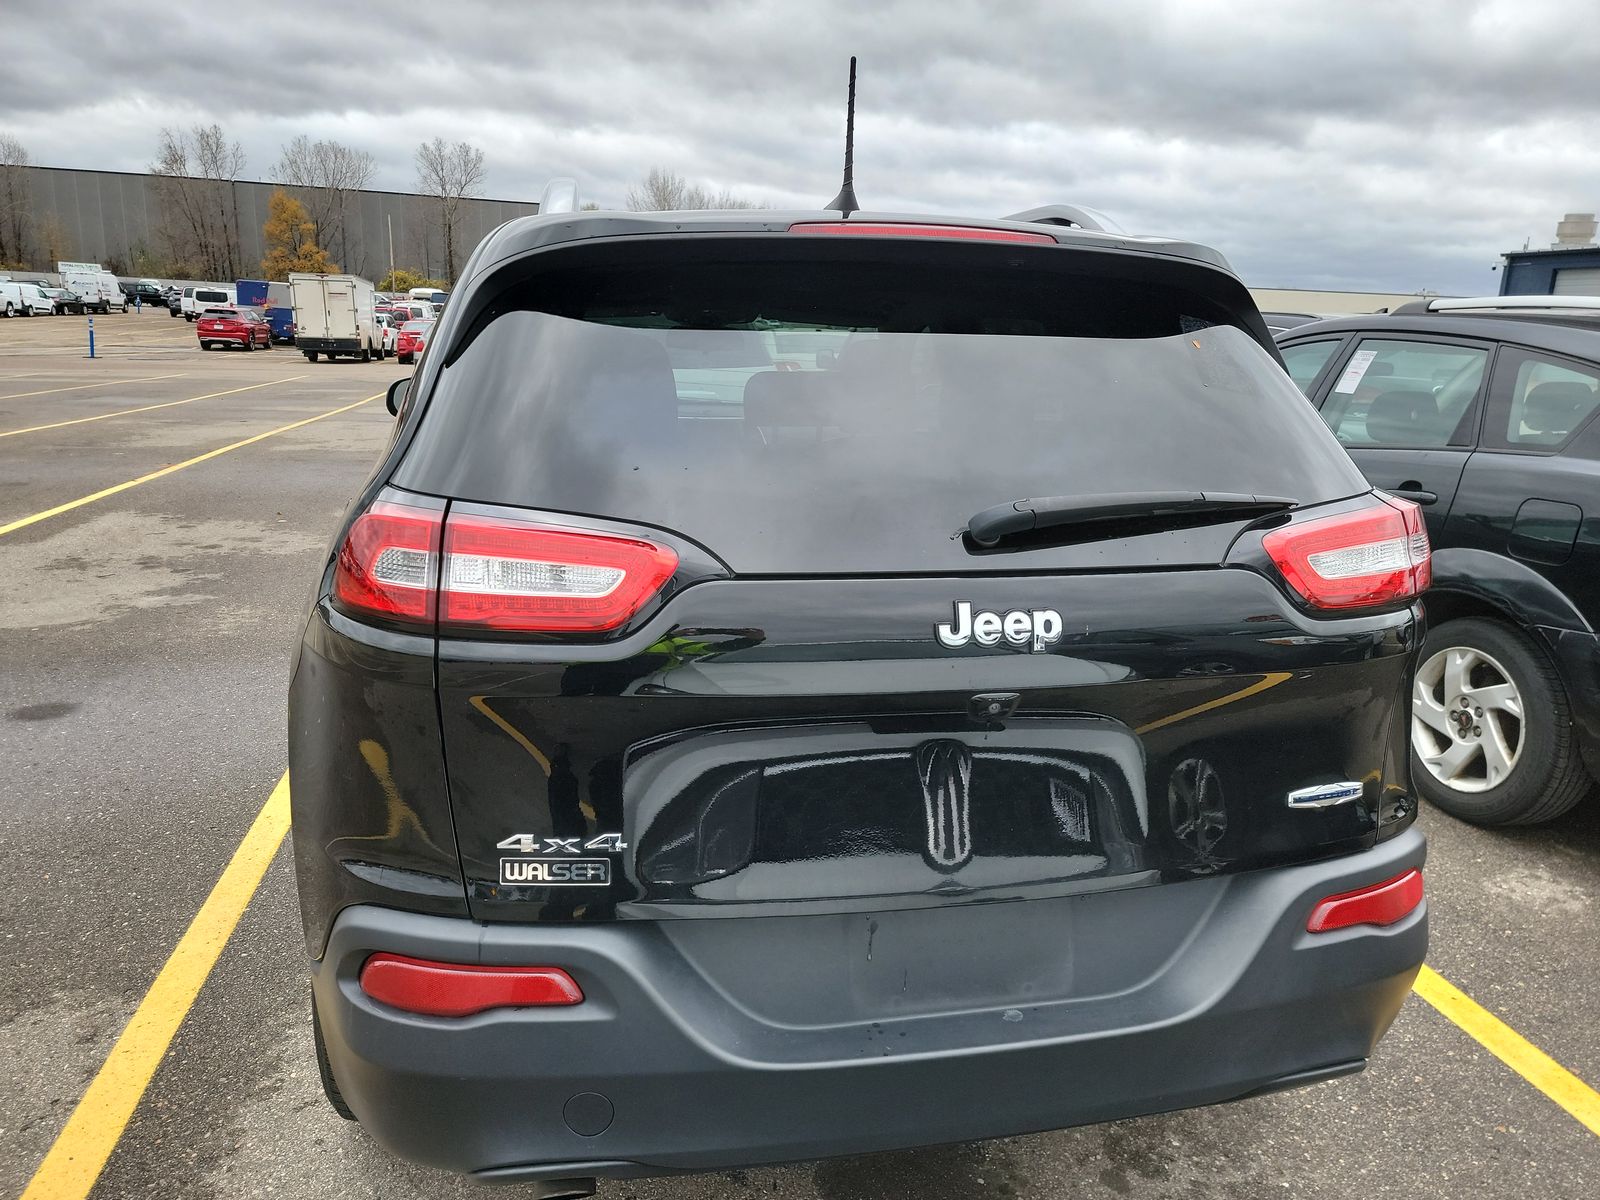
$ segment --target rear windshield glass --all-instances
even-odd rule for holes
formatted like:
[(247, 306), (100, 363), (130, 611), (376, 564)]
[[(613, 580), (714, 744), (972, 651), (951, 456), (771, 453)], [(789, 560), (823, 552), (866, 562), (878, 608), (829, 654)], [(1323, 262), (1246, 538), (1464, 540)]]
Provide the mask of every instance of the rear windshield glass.
[(733, 271), (708, 263), (637, 273), (626, 269), (515, 287), (478, 317), (450, 350), (396, 484), (456, 498), (636, 521), (684, 533), (746, 573), (973, 570), (999, 565), (970, 556), (957, 535), (978, 510), (1024, 497), (1189, 489), (1293, 497), (1306, 504), (1351, 495), (1368, 486), (1277, 362), (1225, 313), (1179, 290), (1060, 276), (1032, 280), (998, 264), (994, 276), (879, 267), (852, 279), (802, 264), (740, 265)]
[(202, 290), (194, 292), (194, 297), (197, 301), (206, 302), (211, 302), (226, 301), (227, 297), (226, 293), (220, 291), (210, 290)]

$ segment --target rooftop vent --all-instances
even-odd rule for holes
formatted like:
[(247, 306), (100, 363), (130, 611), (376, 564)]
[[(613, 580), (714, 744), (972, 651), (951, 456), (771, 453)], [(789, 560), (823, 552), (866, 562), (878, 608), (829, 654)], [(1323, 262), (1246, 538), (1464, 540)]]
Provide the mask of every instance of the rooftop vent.
[(1592, 246), (1597, 232), (1597, 221), (1594, 213), (1568, 213), (1557, 225), (1555, 248), (1570, 248)]

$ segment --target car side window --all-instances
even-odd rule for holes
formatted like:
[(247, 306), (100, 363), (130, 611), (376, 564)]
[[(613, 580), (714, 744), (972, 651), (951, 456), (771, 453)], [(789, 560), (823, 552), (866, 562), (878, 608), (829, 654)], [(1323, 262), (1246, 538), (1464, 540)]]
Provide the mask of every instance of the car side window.
[(1280, 351), (1290, 378), (1308, 397), (1316, 380), (1328, 360), (1341, 343), (1342, 339), (1335, 338), (1281, 347)]
[(1322, 415), (1339, 440), (1348, 447), (1443, 448), (1472, 445), (1478, 398), (1488, 362), (1487, 349), (1441, 342), (1363, 338), (1340, 373), (1322, 409)]
[(1600, 368), (1524, 351), (1503, 356), (1503, 366), (1497, 370), (1496, 393), (1485, 436), (1485, 444), (1500, 448), (1547, 451), (1561, 448), (1600, 406)]

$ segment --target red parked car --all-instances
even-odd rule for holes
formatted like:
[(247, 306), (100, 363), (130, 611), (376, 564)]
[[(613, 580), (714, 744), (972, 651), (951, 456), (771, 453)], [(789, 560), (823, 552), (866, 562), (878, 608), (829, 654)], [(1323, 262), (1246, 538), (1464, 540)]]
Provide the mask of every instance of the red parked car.
[(201, 350), (209, 350), (216, 346), (240, 345), (245, 351), (252, 351), (259, 346), (264, 349), (271, 349), (271, 327), (261, 310), (247, 307), (212, 307), (204, 310), (195, 324)]
[(400, 363), (409, 364), (423, 352), (435, 322), (430, 320), (413, 320), (405, 323), (399, 330), (397, 346), (397, 358)]

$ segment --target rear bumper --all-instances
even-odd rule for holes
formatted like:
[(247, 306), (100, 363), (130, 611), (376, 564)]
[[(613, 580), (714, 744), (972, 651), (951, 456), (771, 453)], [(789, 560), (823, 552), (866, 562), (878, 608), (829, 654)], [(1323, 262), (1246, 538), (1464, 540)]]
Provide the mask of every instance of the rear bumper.
[(201, 344), (219, 342), (231, 342), (241, 344), (253, 339), (251, 334), (240, 332), (202, 332), (198, 334), (197, 339)]
[[(748, 995), (748, 979), (721, 988), (701, 932), (682, 940), (664, 925), (748, 925), (761, 921), (779, 952), (808, 917), (617, 923), (591, 927), (487, 925), (363, 906), (346, 909), (336, 921), (323, 961), (312, 963), (313, 985), (333, 1072), (346, 1099), (372, 1137), (402, 1157), (499, 1180), (667, 1173), (850, 1154), (1046, 1130), (1224, 1101), (1359, 1070), (1404, 1001), (1427, 948), (1426, 904), (1394, 926), (1309, 935), (1304, 924), (1317, 899), (1377, 882), (1423, 863), (1425, 840), (1413, 829), (1361, 854), (1299, 867), (1063, 899), (1074, 954), (1092, 949), (1096, 961), (1077, 973), (1041, 963), (1040, 975), (1084, 992), (1041, 998), (1025, 977), (1008, 984), (1010, 1002), (971, 1004), (971, 980), (955, 981), (948, 1012), (922, 1002), (906, 1015), (893, 1016), (882, 993), (863, 986), (860, 1020), (840, 1019), (852, 999), (834, 1000), (823, 1024), (768, 1019)], [(417, 1017), (376, 1004), (361, 992), (356, 977), (365, 958), (381, 950), (451, 961), (562, 965), (580, 982), (587, 999), (575, 1008), (498, 1011), (458, 1020)], [(1015, 944), (1020, 902), (921, 911), (914, 942), (928, 973), (956, 980), (965, 965), (995, 954), (970, 945), (973, 935)], [(1151, 968), (1137, 962), (1133, 986), (1105, 993), (1082, 981), (1108, 978), (1103, 956), (1138, 958), (1144, 933), (1162, 942), (1176, 913), (1190, 926), (1177, 951)], [(961, 910), (942, 955), (919, 942)], [(869, 935), (860, 941), (863, 966), (873, 953)]]
[(361, 340), (354, 338), (316, 338), (297, 335), (294, 340), (297, 350), (327, 353), (358, 353), (362, 348)]

